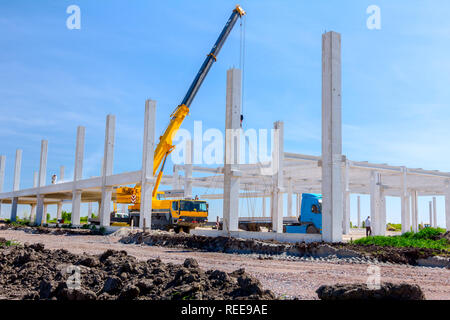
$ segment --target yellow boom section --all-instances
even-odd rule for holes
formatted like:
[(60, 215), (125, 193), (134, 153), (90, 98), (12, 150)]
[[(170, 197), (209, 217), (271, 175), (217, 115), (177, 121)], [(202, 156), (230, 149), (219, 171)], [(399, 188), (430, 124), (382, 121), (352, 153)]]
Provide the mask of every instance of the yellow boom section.
[[(155, 150), (154, 156), (153, 177), (156, 173), (161, 164), (174, 148), (172, 144), (174, 138), (182, 123), (189, 112), (189, 108), (184, 105), (179, 105), (172, 114), (170, 123), (161, 137), (159, 142)], [(153, 194), (153, 198), (155, 198), (161, 179), (163, 171), (161, 167), (161, 169), (154, 187)]]

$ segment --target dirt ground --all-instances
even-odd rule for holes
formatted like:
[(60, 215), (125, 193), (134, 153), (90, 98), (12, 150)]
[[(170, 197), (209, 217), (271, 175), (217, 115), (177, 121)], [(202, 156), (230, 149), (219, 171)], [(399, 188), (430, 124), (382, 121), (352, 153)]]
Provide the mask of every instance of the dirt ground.
[[(107, 236), (71, 235), (31, 234), (16, 230), (0, 230), (0, 236), (10, 240), (16, 240), (22, 243), (43, 243), (47, 249), (65, 249), (76, 254), (81, 254), (85, 252), (89, 254), (100, 254), (108, 249), (119, 250), (124, 250), (139, 260), (145, 260), (159, 258), (164, 262), (182, 264), (187, 257), (196, 259), (201, 269), (218, 269), (229, 273), (243, 267), (251, 275), (259, 279), (264, 288), (287, 298), (296, 297), (300, 299), (317, 299), (316, 289), (320, 286), (326, 284), (366, 282), (369, 275), (367, 264), (333, 263), (322, 261), (259, 260), (258, 258), (244, 255), (204, 252), (198, 252), (162, 247), (154, 247), (146, 245), (124, 244), (118, 242), (120, 237)], [(382, 265), (381, 270), (381, 282), (399, 283), (404, 282), (420, 285), (427, 299), (435, 299), (450, 300), (450, 270), (438, 268), (425, 268), (406, 265)]]

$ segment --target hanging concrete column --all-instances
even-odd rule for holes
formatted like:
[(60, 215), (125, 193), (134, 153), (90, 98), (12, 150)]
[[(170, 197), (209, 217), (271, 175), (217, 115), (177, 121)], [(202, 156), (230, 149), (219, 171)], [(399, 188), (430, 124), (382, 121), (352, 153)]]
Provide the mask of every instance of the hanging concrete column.
[(342, 166), (342, 134), (341, 111), (342, 107), (341, 102), (341, 38), (339, 33), (333, 32), (328, 32), (322, 35), (322, 194), (323, 198), (322, 213), (322, 232), (324, 241), (334, 242), (338, 242), (342, 241), (343, 202), (341, 164)]
[(155, 135), (156, 107), (156, 101), (150, 100), (146, 100), (145, 108), (144, 125), (143, 150), (142, 165), (141, 190), (140, 218), (138, 227), (151, 229), (152, 209), (152, 193), (154, 185), (153, 169), (154, 163)]
[(287, 211), (287, 215), (288, 217), (292, 217), (292, 196), (293, 198), (292, 191), (292, 179), (290, 178), (288, 178), (288, 190), (287, 197), (288, 195), (287, 207), (288, 205)]
[(60, 200), (57, 204), (57, 222), (62, 219), (62, 210), (63, 202), (61, 201)]
[(361, 202), (360, 204), (361, 197), (359, 196), (357, 196), (357, 227), (360, 228), (361, 226)]
[(81, 201), (82, 191), (77, 189), (77, 181), (82, 179), (83, 163), (84, 156), (85, 134), (85, 127), (79, 125), (77, 129), (76, 150), (75, 154), (74, 177), (74, 188), (72, 194), (72, 208), (71, 221), (72, 225), (76, 226), (80, 226), (81, 206)]
[[(18, 191), (20, 188), (20, 178), (21, 170), (22, 154), (22, 150), (17, 148), (16, 153), (15, 161), (14, 174), (13, 187), (13, 191)], [(17, 219), (17, 215), (18, 197), (14, 197), (12, 200), (11, 211), (10, 220), (14, 223)]]
[[(3, 191), (4, 181), (5, 170), (6, 156), (2, 155), (0, 157), (0, 193), (4, 192)], [(1, 215), (1, 208), (2, 202), (0, 199), (0, 217)]]
[(446, 227), (447, 231), (450, 231), (450, 182), (447, 182), (447, 185), (445, 191), (445, 215)]
[(184, 193), (184, 197), (187, 198), (193, 198), (192, 191), (192, 184), (193, 162), (193, 151), (194, 149), (192, 140), (188, 139), (187, 141), (186, 139), (185, 154), (185, 174)]
[(343, 234), (349, 234), (350, 230), (350, 200), (349, 179), (349, 164), (347, 160), (345, 162), (343, 173), (343, 185), (344, 183), (343, 190), (344, 190), (343, 195)]
[[(46, 182), (46, 168), (47, 164), (48, 146), (48, 140), (41, 140), (41, 147), (40, 162), (39, 171), (38, 188), (45, 186)], [(44, 199), (42, 195), (40, 195), (40, 191), (38, 191), (37, 196), (37, 200), (36, 217), (35, 224), (40, 225), (44, 222)]]
[(273, 232), (279, 233), (283, 233), (283, 195), (284, 189), (283, 180), (284, 182), (283, 175), (284, 147), (284, 124), (281, 120), (274, 123), (274, 148), (272, 154), (272, 166), (274, 170), (273, 179), (272, 210), (271, 214), (272, 220), (272, 228)]
[(108, 186), (106, 181), (108, 176), (112, 175), (113, 171), (114, 144), (115, 130), (115, 116), (110, 114), (106, 119), (105, 140), (104, 149), (104, 153), (102, 169), (102, 195), (100, 211), (99, 216), (100, 222), (100, 226), (105, 227), (109, 227), (110, 225), (111, 203), (112, 191), (112, 186)]
[(241, 70), (235, 68), (227, 70), (226, 112), (226, 119), (225, 128), (226, 134), (225, 143), (224, 166), (223, 212), (223, 229), (225, 232), (238, 231), (239, 209), (240, 175), (239, 167), (240, 161), (241, 115), (241, 106), (242, 98), (241, 91), (242, 87), (241, 76)]
[(433, 210), (433, 222), (432, 227), (437, 228), (438, 224), (437, 223), (437, 218), (436, 201), (436, 197), (434, 197), (432, 198)]
[(370, 199), (371, 215), (370, 213), (371, 221), (371, 226), (373, 235), (381, 235), (380, 224), (382, 206), (381, 183), (381, 176), (379, 172), (371, 171), (370, 188)]
[(411, 222), (410, 217), (411, 215), (409, 202), (410, 204), (410, 197), (408, 193), (407, 186), (407, 170), (404, 166), (402, 169), (401, 182), (401, 219), (402, 233), (405, 233), (410, 231), (411, 227)]

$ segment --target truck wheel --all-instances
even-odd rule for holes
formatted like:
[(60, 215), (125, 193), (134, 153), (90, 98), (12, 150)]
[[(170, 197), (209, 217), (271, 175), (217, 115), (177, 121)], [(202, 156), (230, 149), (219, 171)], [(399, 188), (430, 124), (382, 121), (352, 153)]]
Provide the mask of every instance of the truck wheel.
[(174, 232), (178, 234), (179, 233), (181, 228), (178, 226), (174, 226)]
[(319, 233), (317, 229), (316, 230), (315, 226), (311, 225), (309, 225), (306, 230), (306, 233), (309, 234), (315, 234)]

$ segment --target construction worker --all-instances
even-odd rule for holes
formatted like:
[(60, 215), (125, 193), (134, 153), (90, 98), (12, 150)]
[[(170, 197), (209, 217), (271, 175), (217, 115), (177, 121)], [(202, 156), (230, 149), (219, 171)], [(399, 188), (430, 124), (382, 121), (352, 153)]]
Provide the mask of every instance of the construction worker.
[(366, 234), (366, 238), (367, 237), (372, 235), (371, 224), (370, 216), (369, 215), (365, 221)]
[(52, 184), (56, 184), (57, 180), (57, 175), (55, 174), (53, 174), (51, 178), (51, 182)]

